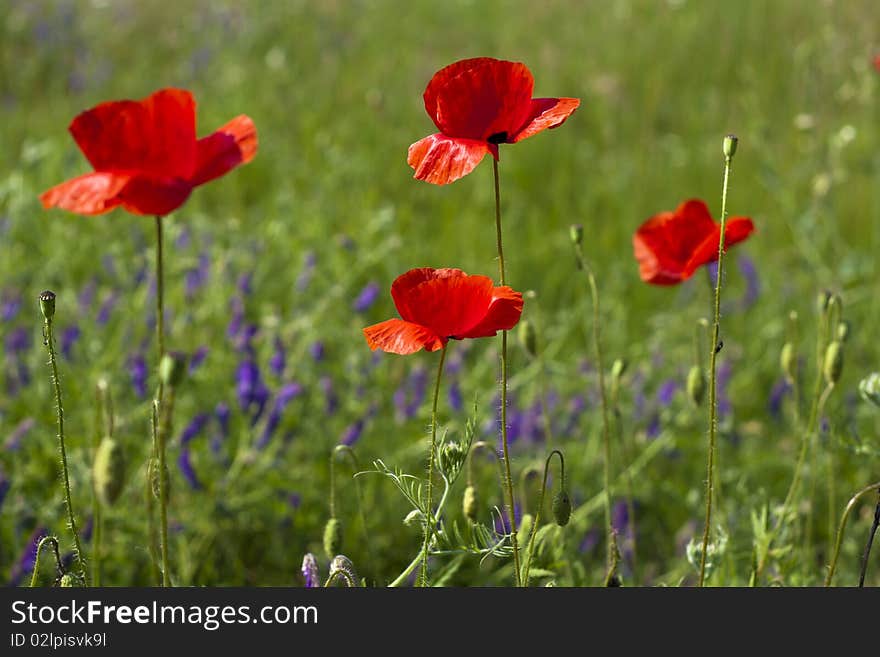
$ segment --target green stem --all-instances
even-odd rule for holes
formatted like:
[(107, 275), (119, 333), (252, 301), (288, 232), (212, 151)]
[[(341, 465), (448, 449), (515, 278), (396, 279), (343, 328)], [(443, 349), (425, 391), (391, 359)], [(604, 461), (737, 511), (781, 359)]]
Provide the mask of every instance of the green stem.
[(441, 379), (447, 351), (448, 342), (442, 348), (438, 366), (433, 395), (431, 427), (431, 440), (428, 471), (426, 516), (424, 520), (424, 538), (421, 556), (422, 567), (419, 580), (421, 586), (425, 587), (429, 585), (428, 570), (428, 557), (430, 542), (434, 532), (435, 522), (433, 514), (433, 479), (435, 463), (437, 423), (437, 411)]
[(859, 587), (863, 588), (866, 575), (868, 561), (872, 546), (875, 534), (880, 526), (880, 498), (878, 498), (878, 502), (875, 508), (874, 517), (863, 555), (861, 569), (860, 568)]
[[(504, 485), (507, 496), (508, 514), (511, 532), (511, 543), (513, 551), (515, 586), (521, 586), (520, 569), (520, 557), (517, 536), (517, 530), (515, 514), (515, 502), (509, 455), (507, 416), (507, 396), (508, 382), (507, 359), (507, 331), (502, 331), (501, 342), (501, 418), (502, 444), (504, 467)], [(496, 219), (496, 237), (501, 286), (506, 285), (505, 266), (503, 251), (499, 172), (497, 159), (493, 159), (493, 163)]]
[(40, 566), (40, 559), (43, 548), (47, 543), (52, 545), (56, 561), (56, 566), (59, 573), (62, 573), (62, 567), (58, 542), (54, 536), (44, 536), (38, 543), (36, 548), (35, 561), (30, 584), (30, 588), (36, 588)]
[(77, 561), (82, 581), (87, 584), (85, 561), (73, 509), (70, 488), (69, 472), (64, 433), (64, 414), (62, 402), (62, 395), (55, 351), (52, 318), (45, 317), (45, 343), (48, 351), (57, 415), (58, 437), (60, 451), (66, 510), (68, 518), (68, 524), (73, 536)]
[(728, 185), (733, 153), (725, 153), (725, 160), (722, 190), (722, 200), (717, 270), (714, 300), (714, 315), (712, 329), (712, 341), (710, 347), (709, 413), (709, 438), (707, 462), (706, 505), (699, 574), (699, 587), (704, 586), (705, 580), (707, 554), (711, 528), (712, 505), (715, 485), (714, 472), (717, 424), (717, 383), (716, 378), (717, 355), (720, 349), (720, 306), (723, 275), (723, 264), (725, 240), (726, 212)]
[(593, 311), (593, 328), (592, 332), (594, 355), (596, 362), (602, 407), (603, 474), (604, 502), (606, 541), (606, 580), (613, 572), (613, 568), (616, 562), (613, 556), (614, 551), (613, 540), (613, 530), (611, 518), (611, 458), (609, 404), (606, 391), (604, 359), (601, 341), (600, 308), (600, 298), (594, 273), (583, 253), (580, 235), (573, 242), (577, 264), (579, 269), (585, 272), (590, 288)]
[(157, 547), (157, 532), (155, 520), (155, 495), (153, 483), (158, 456), (158, 401), (154, 400), (151, 409), (151, 434), (152, 440), (146, 475), (146, 497), (148, 524), (148, 546), (151, 559), (152, 572), (154, 585), (158, 586), (161, 582), (160, 559)]
[[(165, 354), (164, 337), (164, 269), (163, 246), (163, 231), (162, 218), (157, 215), (155, 219), (156, 231), (156, 320), (158, 355), (157, 363), (161, 363), (162, 358)], [(160, 377), (158, 389), (158, 398), (161, 404), (163, 396), (163, 384)]]
[(162, 564), (162, 587), (171, 586), (169, 564), (168, 527), (168, 474), (166, 455), (166, 447), (167, 437), (170, 431), (170, 424), (173, 411), (175, 395), (173, 386), (169, 386), (169, 390), (166, 403), (162, 405), (161, 420), (159, 425), (157, 450), (158, 454), (160, 507), (160, 544)]
[(540, 515), (544, 507), (544, 503), (550, 462), (553, 456), (557, 455), (560, 461), (561, 477), (561, 490), (565, 490), (565, 469), (564, 456), (560, 450), (556, 449), (551, 451), (546, 460), (543, 473), (543, 479), (539, 504), (536, 510), (533, 526), (529, 540), (524, 573), (522, 578), (523, 586), (528, 588), (529, 580), (530, 566), (533, 554), (536, 535), (540, 524)]
[(873, 491), (880, 491), (880, 482), (876, 482), (862, 489), (853, 496), (849, 501), (843, 513), (838, 530), (833, 554), (825, 581), (825, 586), (828, 587), (831, 585), (835, 572), (844, 533), (850, 513), (858, 501), (864, 496)]
[[(389, 587), (399, 587), (405, 582), (407, 578), (422, 562), (422, 555), (420, 551), (405, 569), (400, 573), (396, 579), (389, 584)], [(437, 506), (436, 512), (432, 516), (438, 517), (445, 505), (448, 497), (449, 487), (448, 483), (444, 480), (445, 489)]]
[[(359, 478), (355, 476), (353, 478), (355, 482), (359, 513), (367, 552), (370, 563), (377, 563), (373, 557), (372, 544), (369, 533), (367, 524), (363, 494)], [(358, 473), (360, 470), (359, 462), (352, 446), (340, 444), (334, 448), (334, 454), (338, 454), (342, 453), (348, 456), (352, 463), (354, 473)]]

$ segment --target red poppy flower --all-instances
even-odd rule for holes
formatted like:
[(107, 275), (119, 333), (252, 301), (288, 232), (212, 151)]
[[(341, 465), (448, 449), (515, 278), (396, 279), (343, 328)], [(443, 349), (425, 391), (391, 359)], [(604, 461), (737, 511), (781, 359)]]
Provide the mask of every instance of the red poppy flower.
[(435, 184), (448, 184), (470, 173), (488, 152), (498, 159), (498, 144), (518, 142), (545, 129), (559, 127), (581, 103), (577, 98), (532, 98), (534, 78), (525, 64), (489, 58), (474, 58), (456, 62), (442, 69), (433, 76), (424, 93), (425, 109), (441, 132), (429, 136), (411, 145), (408, 154), (408, 163), (415, 171), (414, 177)]
[(40, 196), (44, 207), (59, 207), (79, 214), (96, 215), (120, 206), (135, 214), (163, 216), (178, 208), (189, 196), (193, 188), (220, 176), (242, 163), (249, 162), (257, 152), (256, 128), (249, 117), (240, 115), (207, 137), (196, 139), (195, 102), (190, 92), (179, 89), (162, 89), (139, 101), (126, 100), (106, 102), (80, 114), (71, 122), (69, 129), (78, 145), (95, 170), (51, 188)]
[[(651, 218), (641, 225), (633, 237), (634, 254), (639, 264), (641, 280), (658, 285), (673, 285), (687, 279), (701, 266), (717, 260), (721, 225), (713, 220), (705, 203), (697, 198), (682, 203), (674, 212), (663, 212)], [(731, 217), (725, 223), (725, 249), (747, 238), (754, 230), (753, 222), (747, 217)]]
[(391, 293), (398, 311), (402, 319), (392, 319), (362, 329), (371, 349), (404, 355), (422, 350), (435, 351), (444, 347), (449, 339), (477, 338), (494, 336), (498, 330), (509, 330), (518, 323), (523, 307), (522, 294), (506, 286), (496, 287), (488, 276), (469, 275), (458, 269), (419, 268), (411, 270), (400, 276), (392, 284)]

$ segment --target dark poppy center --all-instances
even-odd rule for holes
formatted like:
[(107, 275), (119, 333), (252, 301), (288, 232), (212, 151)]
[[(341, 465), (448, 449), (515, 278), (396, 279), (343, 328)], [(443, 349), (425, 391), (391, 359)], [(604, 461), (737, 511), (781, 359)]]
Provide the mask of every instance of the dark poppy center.
[(508, 138), (507, 130), (493, 134), (486, 140), (490, 143), (495, 144), (499, 144), (506, 143)]

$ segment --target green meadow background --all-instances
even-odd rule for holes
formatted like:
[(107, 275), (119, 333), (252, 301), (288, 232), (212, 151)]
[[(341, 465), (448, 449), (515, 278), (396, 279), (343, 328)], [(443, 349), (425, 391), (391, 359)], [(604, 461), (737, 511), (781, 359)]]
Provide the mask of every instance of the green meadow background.
[[(763, 582), (814, 586), (824, 579), (831, 528), (852, 492), (880, 478), (880, 413), (858, 397), (857, 383), (878, 365), (880, 210), (880, 74), (872, 62), (880, 50), (876, 3), (865, 0), (501, 2), (273, 1), (5, 0), (0, 7), (0, 301), (21, 300), (20, 311), (0, 322), (0, 469), (9, 486), (0, 510), (0, 578), (12, 581), (34, 530), (46, 527), (70, 550), (58, 474), (54, 413), (36, 296), (45, 288), (58, 293), (57, 325), (81, 330), (69, 357), (60, 359), (75, 509), (82, 525), (91, 514), (90, 462), (95, 426), (95, 384), (105, 378), (115, 396), (116, 434), (128, 456), (125, 493), (106, 514), (104, 582), (117, 585), (151, 584), (144, 500), (144, 468), (149, 442), (149, 401), (131, 385), (131, 358), (140, 352), (154, 369), (150, 285), (134, 281), (153, 261), (153, 220), (117, 211), (90, 219), (40, 207), (39, 192), (90, 169), (66, 129), (75, 114), (104, 100), (143, 97), (163, 86), (187, 87), (197, 98), (200, 137), (242, 112), (254, 119), (261, 143), (255, 160), (196, 192), (166, 221), (167, 345), (190, 354), (205, 346), (209, 354), (179, 394), (172, 445), (172, 571), (176, 583), (199, 585), (300, 585), (303, 554), (315, 552), (327, 576), (321, 538), (329, 512), (329, 454), (353, 423), (364, 422), (355, 449), (364, 471), (374, 458), (417, 475), (423, 471), (430, 416), (429, 395), (406, 414), (394, 401), (434, 375), (436, 353), (373, 358), (360, 328), (396, 315), (388, 290), (395, 276), (415, 266), (437, 266), (496, 276), (492, 171), (488, 161), (454, 185), (439, 187), (413, 180), (405, 158), (409, 144), (436, 131), (422, 104), (422, 91), (435, 71), (459, 58), (489, 56), (525, 62), (535, 76), (535, 96), (576, 96), (583, 104), (564, 126), (502, 149), (500, 163), (508, 282), (528, 294), (524, 314), (537, 325), (543, 366), (513, 350), (511, 387), (516, 413), (528, 416), (545, 388), (576, 511), (569, 526), (551, 532), (535, 584), (598, 585), (603, 581), (601, 432), (587, 287), (575, 267), (567, 227), (585, 225), (584, 250), (599, 278), (606, 361), (624, 357), (630, 364), (621, 389), (622, 434), (613, 446), (614, 500), (634, 499), (637, 556), (621, 566), (624, 585), (680, 585), (696, 581), (684, 547), (702, 529), (706, 408), (694, 409), (682, 387), (693, 358), (694, 323), (711, 312), (706, 272), (675, 288), (657, 288), (640, 282), (630, 240), (640, 222), (689, 198), (702, 198), (719, 216), (723, 135), (739, 135), (729, 195), (730, 214), (752, 216), (758, 230), (727, 259), (720, 362), (729, 371), (722, 391), (730, 405), (720, 428), (718, 524), (729, 539), (711, 584), (743, 585), (752, 566), (753, 514), (778, 508), (788, 489), (802, 434), (789, 411), (770, 409), (789, 312), (797, 311), (805, 397), (815, 380), (816, 295), (825, 288), (841, 294), (851, 328), (843, 377), (826, 405), (826, 421), (797, 502), (799, 517)], [(349, 463), (338, 461), (338, 513), (346, 527), (342, 550), (371, 585), (389, 583), (420, 549), (420, 531), (401, 522), (410, 509), (390, 483), (377, 475), (362, 476), (364, 527)], [(495, 444), (497, 339), (452, 346), (461, 370), (446, 377), (439, 418), (452, 437), (461, 435), (475, 401), (478, 436)], [(255, 427), (237, 402), (235, 372), (243, 357), (226, 334), (235, 297), (244, 302), (245, 321), (256, 325), (255, 360), (271, 393), (294, 381), (302, 386), (265, 449), (254, 449), (272, 402)], [(467, 555), (435, 558), (431, 566), (451, 585), (510, 585), (510, 561)], [(230, 429), (218, 457), (209, 444), (219, 431), (214, 419), (190, 445), (201, 487), (193, 490), (177, 467), (178, 436), (193, 418), (223, 402), (231, 408)], [(522, 434), (512, 446), (515, 476), (529, 514), (537, 507), (538, 478), (518, 475), (543, 462), (548, 447), (540, 429)], [(851, 517), (837, 582), (854, 585), (874, 503), (866, 503)], [(502, 502), (494, 462), (483, 453), (473, 460), (483, 523)], [(374, 305), (359, 313), (352, 303), (370, 282), (381, 290)], [(449, 519), (461, 523), (461, 480), (451, 492)], [(207, 281), (187, 295), (186, 274), (201, 265)], [(283, 373), (268, 369), (279, 342), (286, 353)], [(446, 401), (453, 380), (461, 387), (462, 410)], [(17, 446), (7, 440), (28, 419), (33, 422)], [(105, 324), (95, 320), (106, 299), (113, 308)], [(249, 273), (252, 290), (243, 297), (236, 282)], [(28, 338), (20, 349), (10, 336), (23, 328)], [(316, 340), (324, 344), (323, 360), (311, 354)], [(339, 400), (328, 409), (327, 380)], [(828, 480), (836, 482), (834, 505), (828, 502)], [(880, 583), (876, 558), (868, 583)]]

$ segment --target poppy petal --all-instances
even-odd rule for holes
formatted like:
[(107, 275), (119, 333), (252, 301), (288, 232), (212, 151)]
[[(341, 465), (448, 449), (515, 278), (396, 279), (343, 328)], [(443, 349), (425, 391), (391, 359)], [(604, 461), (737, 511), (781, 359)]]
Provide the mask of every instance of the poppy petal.
[(126, 210), (135, 214), (162, 216), (169, 214), (185, 202), (190, 194), (192, 189), (189, 183), (180, 179), (158, 176), (138, 175), (131, 178), (129, 182), (119, 193), (119, 199)]
[(523, 301), (522, 294), (506, 286), (493, 288), (493, 297), (485, 317), (475, 326), (470, 329), (461, 337), (469, 338), (492, 337), (500, 330), (511, 330), (519, 321), (523, 307)]
[(576, 98), (542, 98), (531, 100), (531, 108), (529, 120), (513, 137), (510, 141), (513, 143), (518, 142), (546, 129), (558, 128), (580, 105), (580, 100)]
[(197, 186), (223, 175), (240, 164), (248, 163), (255, 156), (258, 145), (256, 128), (252, 120), (247, 115), (240, 115), (210, 135), (197, 141), (196, 171), (191, 180), (192, 186)]
[(414, 178), (434, 184), (449, 184), (471, 172), (490, 151), (490, 147), (494, 147), (497, 154), (497, 147), (486, 142), (467, 139), (455, 139), (438, 133), (429, 136), (411, 145), (408, 154), (408, 164), (415, 170)]
[(177, 89), (163, 89), (140, 101), (124, 100), (103, 103), (76, 116), (68, 128), (79, 146), (95, 170), (139, 170), (185, 178), (191, 177), (195, 164), (195, 101), (188, 91)]
[(403, 319), (409, 321), (414, 321), (415, 311), (409, 300), (416, 297), (410, 293), (419, 286), (426, 282), (438, 279), (453, 277), (467, 277), (466, 273), (459, 269), (453, 268), (417, 268), (408, 271), (396, 278), (391, 287), (391, 294), (398, 312)]
[(523, 63), (485, 58), (464, 59), (439, 70), (431, 79), (424, 94), (425, 109), (440, 131), (451, 137), (482, 140), (499, 135), (498, 142), (506, 142), (513, 133), (526, 123), (531, 107), (531, 98), (534, 84), (532, 74)]
[(725, 248), (732, 246), (746, 239), (753, 232), (755, 228), (751, 219), (746, 217), (732, 217), (727, 220), (725, 227)]
[(119, 194), (131, 179), (132, 175), (104, 172), (83, 175), (55, 186), (43, 193), (40, 198), (45, 208), (56, 207), (80, 214), (87, 215), (96, 215), (109, 211), (120, 204)]
[(485, 276), (462, 276), (442, 275), (417, 285), (406, 292), (405, 302), (410, 321), (429, 328), (436, 334), (445, 338), (451, 337), (460, 338), (465, 336), (471, 328), (477, 326), (486, 316), (493, 297), (493, 281)]
[(445, 346), (446, 340), (436, 335), (425, 327), (399, 319), (392, 319), (362, 329), (371, 350), (381, 349), (386, 352), (404, 355), (414, 353), (424, 348), (429, 351), (435, 351)]

